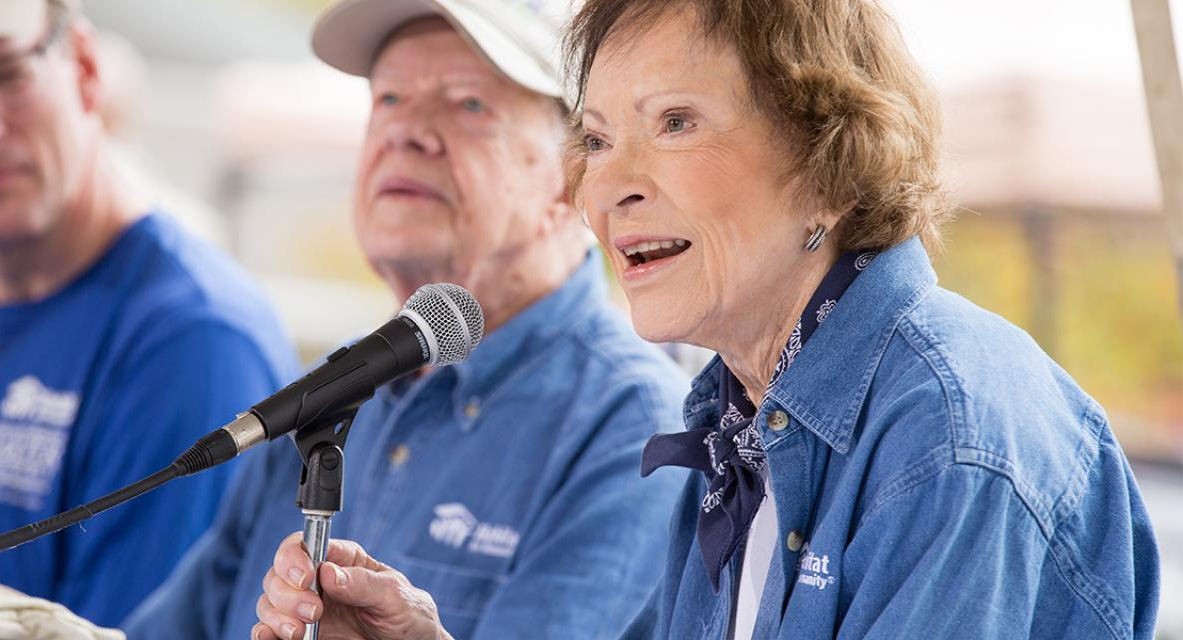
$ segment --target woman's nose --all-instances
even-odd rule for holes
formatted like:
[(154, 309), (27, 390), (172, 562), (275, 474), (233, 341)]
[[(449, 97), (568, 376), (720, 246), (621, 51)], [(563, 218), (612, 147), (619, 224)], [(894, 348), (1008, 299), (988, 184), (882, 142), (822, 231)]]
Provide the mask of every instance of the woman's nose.
[(645, 170), (643, 160), (635, 153), (624, 152), (606, 160), (607, 165), (600, 169), (597, 181), (599, 185), (596, 205), (604, 211), (618, 215), (626, 215), (654, 197), (655, 188), (652, 180)]

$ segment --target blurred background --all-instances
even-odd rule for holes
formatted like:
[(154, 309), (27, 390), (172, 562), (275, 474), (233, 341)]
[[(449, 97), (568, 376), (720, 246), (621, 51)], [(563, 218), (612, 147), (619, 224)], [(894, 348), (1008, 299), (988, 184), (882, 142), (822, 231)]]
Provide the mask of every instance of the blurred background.
[[(947, 231), (947, 253), (936, 262), (942, 284), (1024, 328), (1106, 409), (1152, 510), (1164, 560), (1159, 637), (1183, 640), (1183, 328), (1172, 257), (1161, 213), (1162, 202), (1130, 4), (1123, 0), (995, 0), (886, 0), (920, 62), (928, 69), (944, 100), (948, 182), (962, 210)], [(328, 0), (87, 0), (83, 9), (103, 32), (111, 90), (106, 111), (111, 133), (123, 142), (125, 170), (186, 224), (227, 249), (263, 282), (307, 361), (374, 327), (400, 306), (366, 266), (353, 237), (350, 215), (351, 181), (369, 104), (364, 82), (333, 71), (313, 58), (307, 44), (311, 23)], [(1172, 0), (1176, 42), (1183, 33), (1183, 0)]]

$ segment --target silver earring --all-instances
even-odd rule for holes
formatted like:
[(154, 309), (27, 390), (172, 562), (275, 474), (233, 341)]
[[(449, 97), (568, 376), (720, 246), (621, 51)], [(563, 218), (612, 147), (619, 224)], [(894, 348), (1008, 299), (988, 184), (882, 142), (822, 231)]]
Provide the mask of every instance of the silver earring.
[(828, 231), (825, 226), (819, 224), (806, 242), (804, 246), (805, 249), (810, 252), (814, 252), (819, 248), (826, 238)]

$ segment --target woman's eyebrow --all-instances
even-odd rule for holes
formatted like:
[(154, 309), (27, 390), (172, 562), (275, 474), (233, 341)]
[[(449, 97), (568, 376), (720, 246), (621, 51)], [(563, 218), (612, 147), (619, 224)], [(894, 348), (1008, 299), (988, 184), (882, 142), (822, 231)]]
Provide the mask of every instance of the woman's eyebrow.
[[(657, 91), (640, 97), (635, 100), (633, 106), (638, 113), (643, 111), (646, 103), (653, 99), (664, 97), (676, 96), (699, 97), (706, 95), (701, 92), (688, 89), (678, 88)], [(607, 121), (598, 110), (585, 107), (582, 112), (584, 116), (589, 116), (593, 119), (602, 123)]]
[(680, 88), (672, 88), (653, 92), (637, 98), (634, 102), (634, 109), (638, 112), (643, 111), (646, 103), (657, 98), (677, 96), (700, 96), (705, 95), (700, 91), (695, 91), (690, 89)]

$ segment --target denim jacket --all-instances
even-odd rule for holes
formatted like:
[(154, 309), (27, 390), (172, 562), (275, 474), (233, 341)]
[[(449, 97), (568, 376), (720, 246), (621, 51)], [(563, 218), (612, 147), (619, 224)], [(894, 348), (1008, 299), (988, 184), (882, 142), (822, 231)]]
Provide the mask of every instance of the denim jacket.
[[(785, 375), (768, 391), (756, 418), (766, 449), (778, 520), (778, 542), (759, 607), (754, 638), (860, 638), (1152, 638), (1158, 595), (1158, 557), (1150, 522), (1129, 466), (1100, 409), (1023, 331), (939, 287), (922, 245), (914, 238), (880, 255), (854, 282)], [(718, 595), (711, 589), (694, 535), (707, 478), (696, 471), (687, 483), (675, 513), (664, 580), (626, 634), (626, 638), (719, 639), (728, 636), (740, 553), (725, 567)], [(717, 359), (697, 378), (683, 408), (687, 428), (718, 423)]]
[[(642, 480), (638, 472), (641, 448), (651, 434), (680, 428), (678, 408), (687, 390), (687, 379), (666, 356), (640, 340), (605, 296), (602, 261), (593, 256), (560, 288), (491, 333), (465, 362), (383, 388), (358, 413), (347, 442), (344, 509), (332, 522), (332, 537), (358, 541), (373, 556), (397, 569), (434, 598), (445, 626), (455, 638), (599, 638), (619, 636), (658, 581), (668, 542), (666, 526), (686, 474), (674, 471)], [(303, 525), (294, 501), (302, 461), (291, 442), (277, 441), (242, 466), (212, 527), (166, 584), (125, 623), (130, 638), (247, 639), (265, 575), (281, 539)]]

